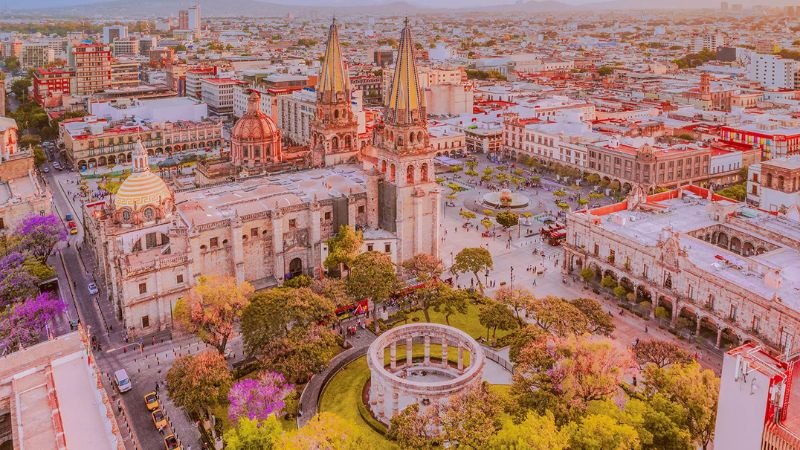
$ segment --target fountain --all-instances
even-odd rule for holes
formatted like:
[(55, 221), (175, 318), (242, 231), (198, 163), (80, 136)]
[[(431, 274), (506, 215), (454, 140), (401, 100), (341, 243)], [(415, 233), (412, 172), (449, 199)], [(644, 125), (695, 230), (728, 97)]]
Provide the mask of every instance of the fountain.
[(529, 200), (527, 196), (519, 193), (514, 193), (507, 189), (503, 189), (498, 192), (491, 192), (483, 195), (482, 201), (484, 205), (490, 206), (494, 208), (506, 208), (513, 209), (524, 208), (529, 205)]

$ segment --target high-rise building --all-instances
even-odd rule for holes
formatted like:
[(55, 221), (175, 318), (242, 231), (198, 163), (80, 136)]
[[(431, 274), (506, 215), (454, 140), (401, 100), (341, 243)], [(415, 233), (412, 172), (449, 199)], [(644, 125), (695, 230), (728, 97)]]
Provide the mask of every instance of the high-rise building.
[(188, 10), (180, 10), (178, 13), (178, 22), (177, 29), (182, 30), (188, 30), (189, 28), (189, 14)]
[(334, 19), (330, 27), (326, 49), (317, 84), (317, 103), (315, 119), (311, 124), (312, 146), (312, 165), (316, 167), (332, 165), (354, 160), (358, 151), (357, 138), (357, 123), (351, 107), (351, 92), (349, 76), (343, 60), (338, 35), (338, 27)]
[(747, 67), (747, 78), (753, 81), (757, 81), (767, 88), (774, 89), (795, 89), (795, 76), (800, 68), (800, 64), (796, 61), (775, 55), (752, 52)]
[(33, 72), (32, 81), (33, 97), (36, 102), (43, 107), (60, 105), (62, 96), (71, 94), (71, 90), (72, 78), (74, 74), (72, 71), (60, 69), (49, 69), (40, 68)]
[(115, 89), (136, 87), (141, 84), (140, 77), (140, 63), (136, 60), (124, 58), (126, 59), (115, 59), (111, 65), (111, 87)]
[(196, 38), (200, 36), (201, 28), (201, 15), (200, 8), (199, 4), (188, 8), (188, 25), (187, 29), (192, 30)]
[(133, 57), (139, 55), (139, 40), (135, 38), (126, 38), (124, 39), (115, 39), (111, 45), (113, 57)]
[(114, 25), (110, 26), (103, 26), (103, 44), (109, 44), (113, 43), (116, 39), (128, 39), (128, 30), (127, 26), (121, 25)]
[(70, 60), (70, 65), (75, 73), (72, 91), (74, 95), (89, 95), (110, 88), (112, 84), (112, 58), (110, 49), (107, 45), (99, 44), (80, 44), (70, 48), (69, 56)]
[(20, 65), (24, 70), (33, 69), (46, 66), (54, 61), (54, 52), (48, 43), (27, 43), (23, 45), (21, 58), (20, 59)]

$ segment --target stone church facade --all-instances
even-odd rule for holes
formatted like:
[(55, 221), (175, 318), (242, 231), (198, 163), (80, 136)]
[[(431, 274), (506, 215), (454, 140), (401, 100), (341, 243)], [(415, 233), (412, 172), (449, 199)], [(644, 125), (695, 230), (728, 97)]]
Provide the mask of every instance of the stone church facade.
[[(438, 256), (440, 192), (434, 181), (433, 150), (429, 143), (423, 98), (417, 83), (413, 44), (408, 26), (402, 31), (400, 59), (394, 81), (400, 94), (386, 104), (384, 125), (375, 130), (374, 145), (356, 149), (356, 126), (349, 103), (350, 89), (335, 22), (332, 26), (326, 56), (318, 88), (318, 121), (312, 124), (311, 168), (294, 172), (244, 177), (207, 187), (175, 192), (149, 170), (146, 151), (137, 143), (134, 171), (108, 203), (98, 202), (85, 205), (86, 238), (99, 263), (98, 283), (104, 283), (129, 336), (147, 335), (171, 327), (173, 308), (178, 299), (185, 296), (201, 275), (233, 276), (239, 281), (249, 281), (257, 290), (277, 286), (295, 275), (321, 276), (327, 241), (344, 224), (364, 230), (365, 249), (388, 253), (397, 264), (420, 252)], [(231, 167), (259, 165), (280, 164), (279, 131), (270, 118), (254, 109), (235, 130), (249, 130), (246, 136), (232, 135), (238, 150), (232, 153)]]

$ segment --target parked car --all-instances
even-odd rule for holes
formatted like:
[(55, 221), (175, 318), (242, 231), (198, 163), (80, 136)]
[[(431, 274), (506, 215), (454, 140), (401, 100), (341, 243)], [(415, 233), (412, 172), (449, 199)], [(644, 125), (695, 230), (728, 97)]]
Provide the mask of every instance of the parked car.
[(170, 436), (165, 437), (164, 441), (166, 450), (182, 450), (182, 447), (175, 436), (173, 435), (168, 435)]
[(87, 287), (89, 294), (94, 295), (98, 294), (99, 291), (95, 283), (89, 283)]
[(115, 384), (119, 392), (122, 393), (132, 390), (132, 384), (129, 377), (128, 378), (127, 372), (123, 369), (118, 369), (114, 374), (114, 378)]
[(155, 391), (145, 394), (144, 398), (146, 406), (149, 411), (157, 410), (159, 408), (159, 404), (158, 397)]
[(167, 419), (164, 413), (159, 409), (155, 409), (151, 414), (152, 419), (155, 427), (158, 430), (165, 429), (168, 423)]
[(72, 221), (74, 218), (72, 214), (71, 213), (67, 213), (65, 216), (65, 220), (68, 221)]
[(67, 224), (69, 228), (77, 228), (77, 225), (75, 221), (71, 220), (67, 222)]
[(49, 167), (45, 166), (44, 168), (43, 166), (42, 172), (45, 173), (49, 173)]
[(69, 229), (69, 233), (72, 235), (74, 235), (78, 234), (78, 231), (77, 227), (74, 227)]

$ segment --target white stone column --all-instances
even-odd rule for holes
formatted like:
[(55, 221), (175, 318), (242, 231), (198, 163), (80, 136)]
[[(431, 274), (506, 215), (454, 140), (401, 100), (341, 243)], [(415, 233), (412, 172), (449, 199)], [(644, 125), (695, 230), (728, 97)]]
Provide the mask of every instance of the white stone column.
[(721, 340), (723, 331), (723, 329), (724, 328), (720, 327), (718, 329), (716, 341), (716, 348), (719, 349), (721, 344)]
[(413, 363), (413, 338), (409, 337), (410, 338), (406, 338), (406, 365), (407, 367), (411, 367)]
[(459, 345), (458, 348), (458, 370), (463, 370), (463, 356), (464, 350), (463, 346)]
[(443, 338), (441, 343), (442, 349), (441, 348), (442, 359), (441, 363), (442, 367), (448, 367), (448, 343), (446, 338)]
[(424, 339), (424, 363), (427, 365), (431, 364), (430, 363), (430, 336), (425, 336)]
[(390, 347), (390, 368), (395, 371), (396, 367), (397, 345), (396, 343), (397, 342), (393, 342)]
[(233, 260), (233, 265), (234, 273), (237, 283), (241, 283), (245, 280), (244, 264), (243, 235), (243, 225), (240, 219), (237, 217), (233, 219), (232, 233), (230, 237), (231, 241)]
[(387, 419), (391, 419), (393, 412), (394, 394), (391, 389), (389, 383), (383, 385), (383, 391), (382, 400), (384, 415)]
[(284, 260), (283, 223), (282, 224), (283, 214), (273, 214), (272, 228), (273, 226), (273, 242), (274, 266), (273, 274), (278, 281), (281, 282), (285, 274)]
[[(412, 189), (411, 193), (414, 206), (414, 225), (413, 256), (423, 251), (427, 251), (423, 247), (423, 236), (422, 225), (424, 220), (423, 203), (423, 197), (417, 197)], [(430, 230), (426, 231), (430, 233)]]
[(399, 393), (395, 391), (392, 394), (390, 409), (390, 413), (389, 418), (393, 417), (398, 411), (399, 405)]

